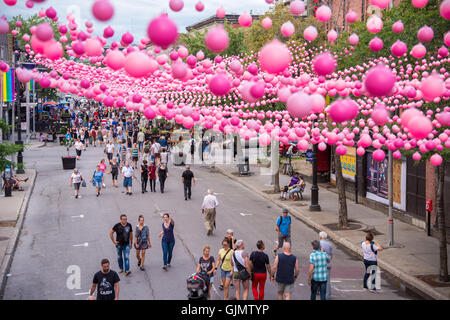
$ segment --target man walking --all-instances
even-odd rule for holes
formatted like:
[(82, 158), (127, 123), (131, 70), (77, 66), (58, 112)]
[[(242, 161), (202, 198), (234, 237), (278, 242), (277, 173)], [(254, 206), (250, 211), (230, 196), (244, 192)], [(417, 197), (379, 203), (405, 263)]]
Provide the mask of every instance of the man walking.
[(284, 242), (288, 242), (291, 243), (291, 219), (289, 215), (288, 217), (288, 211), (287, 209), (283, 209), (282, 214), (277, 220), (276, 225), (276, 230), (278, 233), (278, 243), (274, 250), (274, 256), (275, 258), (277, 254), (277, 250), (281, 247), (282, 247)]
[(328, 272), (327, 275), (326, 296), (326, 300), (330, 300), (331, 298), (331, 279), (330, 281), (331, 273), (331, 261), (333, 257), (334, 253), (334, 249), (332, 245), (327, 239), (327, 233), (323, 231), (319, 233), (320, 240), (320, 244), (322, 251), (327, 253), (330, 259), (330, 260), (327, 265)]
[(127, 195), (132, 195), (132, 180), (134, 176), (134, 172), (132, 167), (130, 166), (128, 161), (126, 161), (125, 165), (122, 169), (123, 185), (125, 189)]
[(110, 264), (108, 259), (102, 259), (101, 264), (103, 269), (94, 275), (93, 282), (90, 292), (90, 297), (92, 297), (97, 288), (97, 300), (118, 300), (119, 296), (119, 283), (120, 279), (118, 275), (114, 270), (110, 270)]
[(216, 197), (211, 189), (208, 189), (208, 193), (204, 198), (202, 206), (202, 214), (205, 214), (205, 226), (207, 230), (207, 236), (213, 235), (212, 234), (215, 227), (216, 209), (217, 205), (218, 207), (218, 202)]
[(182, 180), (184, 187), (184, 196), (186, 201), (188, 198), (191, 199), (191, 191), (192, 181), (195, 187), (195, 180), (193, 172), (190, 170), (190, 166), (186, 166), (186, 170), (183, 172), (182, 176)]
[(316, 300), (317, 291), (319, 290), (321, 300), (326, 300), (326, 291), (328, 272), (327, 266), (330, 259), (327, 253), (321, 250), (320, 243), (317, 239), (312, 242), (313, 251), (310, 255), (310, 263), (309, 270), (308, 283), (311, 287), (311, 300)]
[(113, 157), (115, 149), (115, 148), (114, 144), (110, 141), (109, 140), (105, 148), (105, 152), (106, 152), (109, 163), (111, 164)]
[[(277, 255), (275, 259), (274, 264), (272, 268), (272, 274), (271, 281), (276, 280), (278, 287), (278, 293), (277, 300), (283, 300), (283, 294), (286, 300), (291, 300), (291, 295), (293, 291), (295, 282), (298, 276), (299, 272), (299, 267), (298, 260), (295, 255), (291, 254), (291, 247), (289, 242), (283, 242), (283, 253)], [(276, 275), (274, 279), (274, 275)]]
[[(118, 262), (120, 270), (119, 273), (121, 273), (125, 270), (126, 277), (131, 273), (129, 259), (130, 249), (132, 245), (133, 241), (133, 230), (131, 224), (127, 222), (127, 217), (124, 213), (120, 217), (120, 223), (118, 223), (111, 229), (110, 233), (110, 237), (115, 246), (116, 246), (118, 258)], [(115, 231), (116, 235), (116, 239), (115, 241), (113, 235)]]

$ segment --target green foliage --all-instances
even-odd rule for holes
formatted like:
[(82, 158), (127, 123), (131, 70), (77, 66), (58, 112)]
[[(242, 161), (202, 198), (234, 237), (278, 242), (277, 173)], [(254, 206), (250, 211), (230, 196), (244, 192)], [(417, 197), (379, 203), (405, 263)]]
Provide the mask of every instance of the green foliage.
[(204, 39), (207, 31), (205, 30), (201, 32), (197, 30), (193, 31), (192, 33), (180, 34), (179, 44), (182, 44), (186, 46), (191, 54), (196, 55), (197, 51), (202, 51), (205, 55), (206, 58), (213, 59), (219, 54), (224, 57), (225, 56), (229, 56), (238, 55), (242, 53), (248, 51), (245, 42), (245, 36), (244, 32), (242, 28), (232, 28), (225, 20), (224, 27), (228, 34), (230, 40), (228, 48), (224, 52), (220, 53), (211, 52), (211, 51), (207, 49)]
[[(19, 151), (23, 148), (23, 146), (14, 144), (12, 143), (3, 142), (1, 143), (0, 144), (0, 172), (4, 171), (7, 164), (11, 165), (12, 167), (16, 166), (14, 162), (7, 159), (7, 156), (13, 155)], [(0, 119), (0, 128), (2, 131), (6, 131), (13, 126), (8, 126), (5, 119)]]
[[(282, 2), (280, 2), (260, 17), (260, 21), (254, 21), (252, 25), (248, 30), (246, 34), (246, 41), (250, 50), (257, 52), (267, 43), (274, 39), (277, 39), (283, 42), (297, 40), (304, 41), (303, 34), (304, 29), (311, 25), (317, 28), (318, 32), (318, 38), (307, 45), (317, 47), (325, 43), (326, 37), (325, 25), (312, 16), (306, 17), (294, 17), (289, 11), (289, 7)], [(282, 25), (289, 20), (295, 27), (295, 33), (289, 38), (283, 36), (280, 30)], [(272, 21), (272, 27), (268, 29), (262, 27), (261, 22), (265, 17), (269, 17)]]

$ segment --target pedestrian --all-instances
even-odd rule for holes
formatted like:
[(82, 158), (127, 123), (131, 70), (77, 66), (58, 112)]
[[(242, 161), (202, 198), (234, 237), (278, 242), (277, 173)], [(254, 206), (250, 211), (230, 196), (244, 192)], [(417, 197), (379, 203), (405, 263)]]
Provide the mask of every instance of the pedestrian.
[(110, 141), (109, 140), (105, 148), (105, 152), (107, 155), (107, 157), (110, 164), (112, 161), (115, 149), (115, 148), (114, 144)]
[(96, 196), (98, 197), (100, 194), (101, 189), (103, 184), (104, 184), (104, 175), (102, 171), (101, 172), (100, 167), (101, 166), (97, 165), (95, 170), (92, 176), (91, 181), (96, 189)]
[(161, 160), (160, 163), (165, 165), (167, 168), (169, 157), (169, 155), (167, 151), (166, 147), (162, 147), (164, 148), (161, 148), (161, 152), (160, 157)]
[[(367, 233), (365, 238), (367, 239), (361, 243), (363, 249), (365, 270), (363, 287), (374, 293), (376, 293), (375, 281), (376, 277), (372, 275), (376, 274), (378, 266), (377, 265), (377, 252), (384, 250), (378, 243), (374, 241), (374, 237), (372, 233)], [(373, 278), (372, 285), (368, 284), (369, 277)], [(370, 267), (375, 266), (377, 267)]]
[(320, 243), (317, 239), (312, 242), (313, 251), (310, 255), (309, 261), (310, 263), (309, 268), (308, 283), (311, 287), (311, 300), (316, 300), (317, 291), (319, 290), (321, 300), (326, 300), (326, 292), (327, 286), (328, 270), (327, 266), (330, 259), (329, 255), (325, 252), (321, 250)]
[[(268, 255), (264, 252), (265, 246), (263, 240), (258, 240), (256, 244), (258, 250), (251, 253), (249, 261), (252, 272), (252, 289), (253, 295), (255, 300), (264, 300), (264, 293), (265, 285), (267, 278), (267, 272), (271, 277), (271, 268)], [(259, 295), (258, 292), (258, 286), (259, 288)]]
[(122, 140), (121, 153), (121, 161), (124, 165), (127, 159), (127, 149), (126, 145)]
[(94, 275), (93, 281), (89, 295), (92, 298), (97, 288), (97, 300), (119, 300), (119, 283), (120, 279), (117, 273), (110, 269), (110, 264), (108, 259), (102, 259), (101, 262), (102, 269)]
[(163, 216), (162, 230), (159, 235), (160, 239), (162, 236), (162, 240), (163, 260), (164, 265), (163, 265), (162, 269), (166, 271), (171, 267), (172, 254), (175, 243), (174, 231), (174, 227), (175, 223), (173, 218), (171, 218), (167, 212)]
[(206, 276), (207, 277), (209, 281), (208, 290), (208, 299), (210, 299), (210, 290), (212, 285), (214, 281), (214, 276), (216, 273), (216, 266), (214, 257), (210, 255), (210, 246), (206, 245), (203, 249), (203, 255), (199, 260), (196, 271), (197, 274), (201, 274)]
[(190, 149), (192, 163), (194, 161), (195, 147), (195, 141), (194, 136), (191, 136), (190, 143)]
[(205, 225), (207, 232), (207, 236), (208, 236), (212, 235), (213, 231), (214, 227), (215, 229), (216, 210), (218, 203), (216, 196), (214, 194), (212, 189), (208, 189), (208, 193), (204, 198), (202, 206), (202, 212), (205, 216)]
[(194, 186), (195, 186), (195, 180), (193, 172), (190, 170), (190, 166), (188, 165), (182, 175), (182, 180), (184, 188), (184, 196), (186, 201), (188, 198), (191, 199), (191, 191), (192, 181)]
[(119, 165), (116, 158), (113, 158), (112, 163), (110, 163), (110, 166), (108, 174), (111, 174), (112, 176), (113, 187), (118, 188), (118, 179), (119, 169)]
[(141, 271), (145, 270), (144, 266), (146, 250), (151, 248), (151, 244), (148, 226), (144, 224), (144, 218), (141, 214), (138, 219), (138, 225), (136, 226), (135, 233), (134, 244), (135, 242), (136, 256), (138, 261), (138, 265)]
[(288, 210), (283, 208), (282, 215), (278, 217), (276, 224), (276, 230), (278, 233), (278, 242), (274, 250), (273, 249), (274, 254), (274, 258), (277, 254), (277, 250), (281, 247), (282, 247), (284, 242), (288, 242), (291, 243), (291, 218), (288, 214)]
[[(106, 173), (107, 166), (105, 162), (105, 159), (102, 159), (99, 164), (100, 170), (101, 172), (102, 170), (104, 176)], [(106, 184), (103, 183), (103, 187), (106, 188)]]
[(234, 236), (234, 231), (231, 229), (227, 229), (226, 234), (226, 238), (229, 242), (230, 248), (232, 248), (234, 250), (236, 249), (235, 245), (237, 240)]
[(134, 175), (134, 171), (132, 166), (130, 166), (129, 161), (126, 161), (124, 167), (122, 167), (122, 171), (123, 185), (125, 189), (126, 194), (131, 196), (132, 194), (132, 180), (135, 176)]
[(84, 179), (78, 169), (75, 168), (74, 171), (71, 176), (70, 181), (70, 186), (72, 187), (73, 184), (74, 188), (75, 198), (81, 198), (81, 196), (79, 196), (79, 192), (80, 186), (82, 182)]
[(326, 252), (328, 255), (330, 260), (328, 263), (327, 268), (328, 270), (327, 275), (326, 296), (326, 300), (330, 300), (331, 298), (331, 279), (330, 281), (331, 273), (331, 268), (332, 264), (331, 261), (333, 257), (334, 253), (334, 249), (332, 245), (327, 239), (327, 233), (323, 231), (322, 230), (319, 234), (320, 244), (322, 251)]
[(151, 153), (152, 159), (155, 163), (157, 165), (159, 164), (160, 158), (160, 152), (161, 146), (155, 139), (151, 147)]
[(248, 254), (244, 251), (245, 247), (243, 239), (236, 242), (236, 249), (233, 253), (233, 261), (234, 271), (233, 275), (235, 290), (235, 295), (237, 300), (240, 300), (240, 285), (242, 284), (243, 289), (242, 300), (247, 300), (249, 291), (249, 283), (251, 276), (251, 270), (249, 265)]
[(140, 168), (141, 176), (141, 181), (142, 193), (148, 192), (147, 191), (147, 184), (149, 176), (149, 172), (146, 159), (142, 161), (144, 162), (142, 163)]
[[(126, 277), (131, 273), (129, 259), (130, 249), (132, 245), (133, 241), (133, 230), (131, 224), (127, 222), (127, 217), (124, 213), (120, 217), (120, 222), (114, 225), (110, 232), (110, 237), (115, 246), (116, 246), (118, 258), (118, 264), (120, 269), (119, 273), (125, 272)], [(116, 235), (116, 239), (115, 241), (113, 235), (115, 231)]]
[(291, 296), (294, 288), (294, 284), (298, 276), (299, 272), (299, 267), (298, 260), (295, 255), (291, 254), (291, 246), (289, 242), (285, 241), (283, 244), (283, 253), (277, 255), (275, 259), (274, 264), (272, 268), (272, 272), (271, 281), (276, 280), (278, 288), (278, 293), (277, 300), (283, 300), (283, 295), (285, 298), (285, 300), (291, 300)]
[(89, 138), (90, 140), (90, 144), (94, 146), (95, 147), (96, 147), (97, 133), (96, 129), (94, 128), (92, 128), (91, 133)]
[(140, 130), (137, 135), (137, 139), (138, 143), (139, 151), (142, 153), (145, 137), (145, 133), (141, 130)]
[(158, 176), (160, 184), (160, 189), (161, 193), (164, 193), (164, 188), (165, 182), (168, 176), (168, 172), (166, 166), (163, 164), (162, 163), (159, 167), (158, 172)]
[(229, 287), (232, 280), (233, 263), (232, 258), (234, 251), (230, 247), (228, 238), (224, 238), (222, 242), (222, 248), (219, 250), (218, 255), (217, 265), (219, 266), (221, 275), (221, 284), (219, 285), (219, 289), (224, 291), (224, 300), (228, 300)]
[(151, 161), (149, 166), (148, 167), (148, 176), (150, 184), (150, 191), (152, 192), (156, 192), (156, 174), (157, 168), (154, 163), (154, 162)]
[(83, 145), (81, 141), (79, 140), (81, 139), (77, 139), (74, 145), (76, 151), (77, 159), (78, 160), (80, 160), (81, 155), (83, 147)]
[(132, 154), (133, 169), (137, 169), (137, 165), (139, 160), (139, 156), (140, 154), (139, 149), (136, 142), (135, 144), (134, 142), (133, 147), (131, 152), (132, 152), (131, 156)]
[(150, 161), (150, 147), (149, 142), (147, 139), (144, 143), (143, 150), (143, 160), (147, 160), (148, 164)]

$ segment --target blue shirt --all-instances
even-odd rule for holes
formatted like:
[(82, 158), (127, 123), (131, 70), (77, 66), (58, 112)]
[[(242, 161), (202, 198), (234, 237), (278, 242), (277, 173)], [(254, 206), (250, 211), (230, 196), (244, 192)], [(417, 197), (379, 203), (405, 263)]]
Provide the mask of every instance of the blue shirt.
[(279, 225), (280, 232), (285, 236), (290, 235), (289, 229), (290, 223), (291, 225), (291, 220), (290, 216), (287, 216), (286, 218), (283, 216), (279, 216), (276, 223), (278, 227)]
[(94, 171), (94, 181), (98, 182), (102, 182), (103, 174), (103, 172), (101, 171)]
[(323, 252), (320, 250), (314, 250), (310, 255), (310, 264), (313, 264), (314, 268), (311, 280), (322, 282), (327, 281), (328, 271), (327, 264), (330, 259), (329, 255), (325, 252)]
[[(330, 259), (333, 254), (334, 256), (334, 251), (333, 247), (329, 241), (325, 240), (320, 240), (320, 244), (323, 251), (327, 253), (330, 257)], [(328, 268), (332, 267), (331, 266), (331, 260), (328, 264)]]
[(291, 180), (289, 186), (290, 187), (294, 185), (299, 183), (300, 180), (301, 179), (294, 176)]
[(164, 223), (162, 223), (162, 228), (164, 233), (162, 238), (162, 242), (168, 242), (166, 243), (175, 242), (175, 239), (173, 231), (174, 227), (172, 223), (170, 223), (168, 228), (165, 228)]

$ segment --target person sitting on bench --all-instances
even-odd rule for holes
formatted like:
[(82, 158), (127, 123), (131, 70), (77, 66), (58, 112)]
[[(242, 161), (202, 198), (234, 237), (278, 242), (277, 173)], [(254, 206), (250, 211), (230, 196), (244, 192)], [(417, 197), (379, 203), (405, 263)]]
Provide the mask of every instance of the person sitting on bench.
[(303, 175), (302, 177), (298, 172), (295, 172), (293, 177), (292, 177), (289, 185), (282, 190), (284, 191), (282, 194), (282, 199), (286, 200), (286, 197), (287, 193), (291, 196), (295, 193), (302, 193), (306, 184), (303, 179)]

